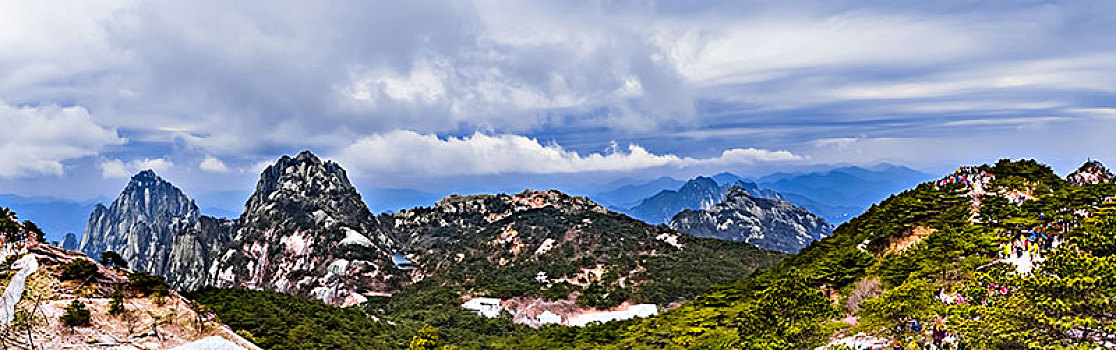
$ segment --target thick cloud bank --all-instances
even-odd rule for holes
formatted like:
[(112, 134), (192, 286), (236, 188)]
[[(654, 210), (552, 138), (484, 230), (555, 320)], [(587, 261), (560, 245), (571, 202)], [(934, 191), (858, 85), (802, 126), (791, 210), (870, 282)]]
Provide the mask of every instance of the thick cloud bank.
[(726, 150), (717, 158), (693, 158), (667, 154), (654, 154), (637, 145), (630, 145), (625, 150), (615, 146), (604, 152), (584, 154), (567, 150), (556, 144), (544, 145), (537, 140), (522, 136), (505, 134), (493, 135), (477, 133), (470, 136), (441, 138), (430, 134), (421, 134), (409, 131), (397, 131), (362, 139), (342, 150), (338, 158), (347, 165), (368, 172), (407, 174), (422, 176), (436, 176), (514, 173), (539, 174), (642, 170), (663, 167), (707, 166), (711, 165), (736, 166), (767, 162), (802, 161), (802, 157), (786, 151), (771, 151), (752, 148)]

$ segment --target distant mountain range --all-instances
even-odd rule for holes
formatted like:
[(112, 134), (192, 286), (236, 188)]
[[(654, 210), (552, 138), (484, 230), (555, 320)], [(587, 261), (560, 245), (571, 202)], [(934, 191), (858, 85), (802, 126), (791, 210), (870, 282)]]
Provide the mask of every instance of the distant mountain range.
[[(787, 194), (796, 194), (805, 196), (817, 202), (830, 205), (866, 208), (893, 194), (937, 177), (931, 174), (900, 166), (883, 164), (878, 166), (869, 168), (855, 167), (844, 167), (821, 172), (802, 174), (792, 174), (780, 173), (764, 176), (756, 181), (763, 186)], [(860, 213), (850, 213), (851, 216)]]
[(84, 229), (90, 213), (96, 203), (92, 201), (84, 202), (53, 198), (36, 197), (32, 198), (8, 194), (0, 194), (0, 204), (17, 212), (21, 220), (31, 220), (41, 227), (46, 234), (47, 241), (64, 241), (66, 233), (75, 233), (80, 234)]
[[(870, 204), (881, 200), (891, 194), (931, 178), (929, 174), (899, 166), (883, 164), (875, 167), (843, 167), (825, 171), (796, 173), (777, 173), (757, 179), (749, 179), (730, 173), (720, 173), (709, 177), (723, 187), (737, 181), (754, 182), (761, 188), (777, 191), (783, 199), (823, 217), (832, 224), (842, 223), (867, 208)], [(39, 197), (29, 197), (0, 193), (0, 202), (20, 213), (22, 219), (29, 219), (39, 224), (46, 233), (48, 241), (62, 241), (67, 233), (82, 234), (89, 218), (89, 214), (97, 200), (84, 201)], [(665, 177), (647, 181), (629, 179), (618, 180), (604, 187), (613, 189), (589, 195), (595, 201), (614, 211), (627, 213), (641, 202), (665, 190), (677, 191), (688, 181)], [(394, 212), (431, 203), (443, 198), (447, 194), (404, 188), (370, 188), (362, 190), (372, 213)], [(198, 199), (200, 214), (217, 218), (237, 219), (243, 209), (238, 203), (242, 203), (251, 193), (244, 191), (229, 191), (205, 194)], [(666, 223), (674, 215), (684, 209), (702, 209), (701, 206), (681, 205), (676, 212), (658, 215), (657, 223)]]
[(722, 183), (710, 177), (697, 177), (685, 183), (677, 190), (663, 190), (641, 201), (633, 207), (618, 210), (635, 218), (651, 224), (665, 224), (678, 213), (688, 209), (707, 209), (723, 201), (729, 189), (735, 187), (744, 188), (757, 198), (770, 198), (777, 199), (781, 196), (773, 191), (760, 189), (755, 183), (749, 182), (729, 174), (718, 174), (719, 178), (726, 182)]
[(675, 189), (681, 187), (686, 181), (676, 179), (669, 177), (661, 177), (650, 181), (633, 184), (623, 184), (612, 190), (592, 195), (591, 198), (604, 205), (615, 208), (628, 208), (639, 204), (640, 201), (661, 191), (668, 189)]
[(614, 205), (609, 208), (651, 223), (666, 223), (676, 214), (686, 209), (694, 210), (707, 209), (723, 199), (725, 191), (736, 183), (740, 183), (756, 196), (764, 198), (780, 198), (822, 217), (832, 224), (840, 224), (861, 213), (871, 205), (897, 192), (933, 178), (931, 174), (900, 166), (883, 164), (867, 168), (852, 166), (817, 172), (795, 173), (776, 173), (756, 179), (749, 179), (730, 173), (721, 173), (708, 177), (698, 177), (678, 185), (682, 181), (669, 178), (661, 178), (650, 181), (627, 185), (589, 197), (610, 203), (609, 198), (620, 198), (617, 193), (629, 196), (658, 189), (655, 193), (635, 201), (629, 201), (627, 206)]

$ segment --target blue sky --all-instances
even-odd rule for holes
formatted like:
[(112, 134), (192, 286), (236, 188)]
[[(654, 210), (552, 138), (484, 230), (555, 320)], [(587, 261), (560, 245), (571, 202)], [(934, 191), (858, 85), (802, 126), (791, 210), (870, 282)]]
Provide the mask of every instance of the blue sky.
[(690, 2), (616, 1), (524, 2), (492, 1), (234, 1), (42, 1), (0, 2), (0, 144), (0, 193), (82, 199), (113, 197), (132, 173), (150, 167), (203, 200), (250, 190), (263, 165), (306, 148), (343, 164), (359, 187), (416, 188), (434, 191), (509, 189), (525, 186), (568, 186), (591, 191), (591, 185), (623, 178), (683, 177), (726, 171), (755, 176), (778, 171), (844, 164), (865, 165), (887, 162), (933, 171), (1005, 157), (1039, 159), (1064, 172), (1089, 159), (1116, 160), (1116, 23), (1116, 5), (1109, 1), (1046, 1)]

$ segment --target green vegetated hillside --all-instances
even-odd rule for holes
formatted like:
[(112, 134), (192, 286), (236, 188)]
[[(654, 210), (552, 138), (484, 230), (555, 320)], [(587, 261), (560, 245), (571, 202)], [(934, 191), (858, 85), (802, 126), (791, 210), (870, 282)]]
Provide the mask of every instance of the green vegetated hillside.
[[(758, 269), (773, 267), (785, 254), (764, 250), (745, 244), (688, 236), (662, 226), (652, 226), (623, 215), (588, 210), (564, 211), (551, 206), (514, 213), (493, 223), (453, 234), (461, 239), (434, 247), (431, 251), (438, 253), (423, 255), (418, 262), (429, 276), (419, 288), (435, 285), (449, 288), (457, 292), (503, 298), (531, 296), (557, 300), (576, 292), (578, 305), (606, 310), (623, 302), (658, 304), (662, 306), (692, 298), (713, 285), (730, 283), (746, 276)], [(539, 283), (540, 272), (545, 273), (547, 283)]]
[[(689, 300), (713, 286), (736, 282), (757, 270), (774, 267), (786, 254), (760, 249), (748, 244), (687, 236), (664, 226), (654, 226), (604, 209), (584, 198), (568, 196), (556, 191), (530, 191), (513, 195), (454, 196), (431, 208), (418, 208), (379, 218), (398, 230), (425, 278), (390, 297), (373, 297), (361, 307), (337, 309), (318, 302), (274, 293), (228, 289), (203, 289), (189, 295), (214, 309), (224, 321), (268, 349), (307, 348), (376, 348), (406, 346), (428, 326), (436, 328), (441, 342), (465, 348), (519, 348), (523, 339), (559, 339), (565, 337), (584, 337), (595, 332), (563, 327), (550, 327), (539, 330), (512, 323), (511, 315), (494, 319), (485, 319), (461, 307), (464, 295), (551, 301), (568, 300), (583, 308), (608, 309), (623, 303), (652, 303), (664, 307)], [(601, 335), (615, 339), (620, 322), (591, 328)]]
[[(974, 204), (971, 185), (962, 182), (925, 184), (893, 196), (837, 229), (834, 234), (787, 260), (776, 269), (707, 294), (660, 317), (649, 319), (623, 330), (619, 344), (603, 346), (622, 348), (672, 348), (803, 349), (823, 345), (834, 335), (865, 332), (905, 343), (922, 340), (926, 336), (909, 332), (908, 320), (919, 319), (928, 328), (930, 319), (943, 318), (947, 328), (970, 348), (1092, 348), (1116, 334), (1112, 317), (1116, 307), (1111, 301), (1116, 295), (1113, 279), (1116, 220), (1110, 200), (1116, 193), (1116, 186), (1109, 184), (1071, 186), (1045, 166), (1031, 161), (1003, 162), (974, 169), (995, 175)], [(1019, 273), (1015, 266), (998, 260), (1010, 253), (1004, 247), (1019, 237), (1035, 234), (1065, 241), (1040, 253), (1046, 258), (1033, 273)], [(943, 293), (960, 302), (945, 303), (936, 297)], [(1030, 199), (1017, 204), (1008, 202), (1021, 194)]]
[[(655, 317), (580, 328), (547, 326), (537, 329), (511, 324), (510, 315), (488, 320), (459, 309), (460, 294), (474, 292), (548, 294), (548, 290), (520, 284), (524, 276), (533, 275), (551, 259), (524, 260), (500, 265), (500, 256), (464, 257), (442, 277), (428, 278), (392, 298), (373, 299), (360, 308), (338, 309), (273, 293), (207, 289), (192, 295), (213, 308), (232, 328), (245, 331), (266, 348), (437, 348), (442, 347), (516, 349), (811, 349), (852, 334), (861, 333), (906, 344), (930, 341), (930, 334), (911, 332), (910, 320), (918, 320), (928, 330), (938, 318), (956, 344), (972, 349), (1091, 349), (1116, 337), (1116, 275), (1116, 206), (1110, 201), (1116, 193), (1113, 183), (1072, 185), (1036, 161), (1007, 161), (966, 169), (941, 181), (924, 184), (888, 198), (837, 229), (832, 236), (815, 243), (775, 267), (727, 285), (714, 286), (691, 301)], [(700, 270), (724, 268), (714, 252), (722, 247), (712, 247), (665, 261), (658, 277), (647, 279), (645, 285), (655, 285)], [(476, 236), (481, 241), (506, 233), (508, 226), (520, 233), (541, 230), (537, 237), (552, 235), (542, 223), (555, 218), (555, 213), (528, 213), (501, 229)], [(630, 224), (617, 217), (600, 227), (602, 233), (627, 230)], [(614, 258), (603, 245), (578, 259)], [(662, 301), (672, 296), (643, 296), (632, 289), (632, 299)], [(715, 279), (682, 277), (716, 283)]]

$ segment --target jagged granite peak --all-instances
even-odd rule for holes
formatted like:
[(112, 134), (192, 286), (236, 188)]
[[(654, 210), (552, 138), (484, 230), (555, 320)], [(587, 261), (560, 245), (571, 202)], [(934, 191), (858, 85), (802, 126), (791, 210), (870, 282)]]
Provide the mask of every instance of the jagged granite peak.
[(63, 240), (61, 243), (61, 248), (68, 250), (77, 250), (79, 243), (77, 237), (74, 233), (70, 232), (65, 235)]
[(714, 238), (749, 243), (765, 249), (795, 253), (813, 241), (823, 238), (832, 232), (833, 227), (821, 218), (800, 207), (779, 199), (754, 197), (747, 189), (737, 186), (733, 186), (727, 190), (724, 201), (707, 209), (682, 211), (671, 220), (669, 226), (677, 231), (700, 237)]
[(323, 161), (315, 155), (309, 151), (303, 151), (295, 157), (284, 156), (263, 171), (257, 184), (256, 190), (246, 204), (246, 214), (262, 207), (264, 203), (277, 200), (276, 196), (285, 196), (292, 200), (299, 200), (307, 198), (314, 198), (324, 194), (348, 196), (352, 199), (356, 199), (360, 206), (367, 208), (348, 179), (346, 172), (337, 164), (331, 161)]
[(91, 214), (88, 225), (79, 245), (79, 250), (91, 257), (97, 258), (101, 252), (111, 250), (117, 252), (135, 268), (152, 270), (153, 255), (157, 252), (160, 245), (168, 243), (171, 226), (196, 222), (200, 215), (197, 205), (179, 189), (158, 176), (152, 170), (145, 170), (133, 176), (117, 199), (108, 207), (98, 203)]
[(1116, 178), (1111, 171), (1104, 166), (1101, 162), (1094, 160), (1089, 160), (1075, 171), (1067, 176), (1067, 181), (1075, 185), (1081, 186), (1089, 184), (1110, 183)]
[(317, 298), (329, 304), (348, 305), (363, 302), (367, 293), (392, 293), (410, 280), (408, 274), (391, 268), (390, 258), (398, 246), (388, 233), (383, 231), (342, 168), (332, 161), (323, 161), (307, 150), (294, 157), (285, 156), (262, 172), (255, 193), (249, 198), (235, 234), (227, 249), (210, 268), (209, 273), (214, 285), (225, 287), (242, 287), (270, 290)]
[(780, 193), (773, 190), (760, 188), (758, 184), (741, 180), (738, 180), (725, 187), (726, 198), (728, 193), (728, 192), (734, 188), (742, 189), (748, 192), (749, 195), (756, 198), (762, 198), (784, 200), (783, 196)]
[[(134, 175), (119, 196), (109, 208), (97, 203), (92, 213), (78, 249), (96, 260), (103, 251), (114, 251), (120, 254), (132, 268), (166, 276), (169, 283), (178, 289), (191, 289), (201, 286), (206, 279), (205, 269), (213, 252), (222, 249), (229, 236), (229, 230), (216, 230), (210, 228), (234, 225), (229, 221), (200, 216), (196, 203), (179, 189), (150, 170), (145, 170)], [(195, 228), (189, 235), (183, 235), (187, 230)], [(179, 268), (188, 264), (190, 268)]]

